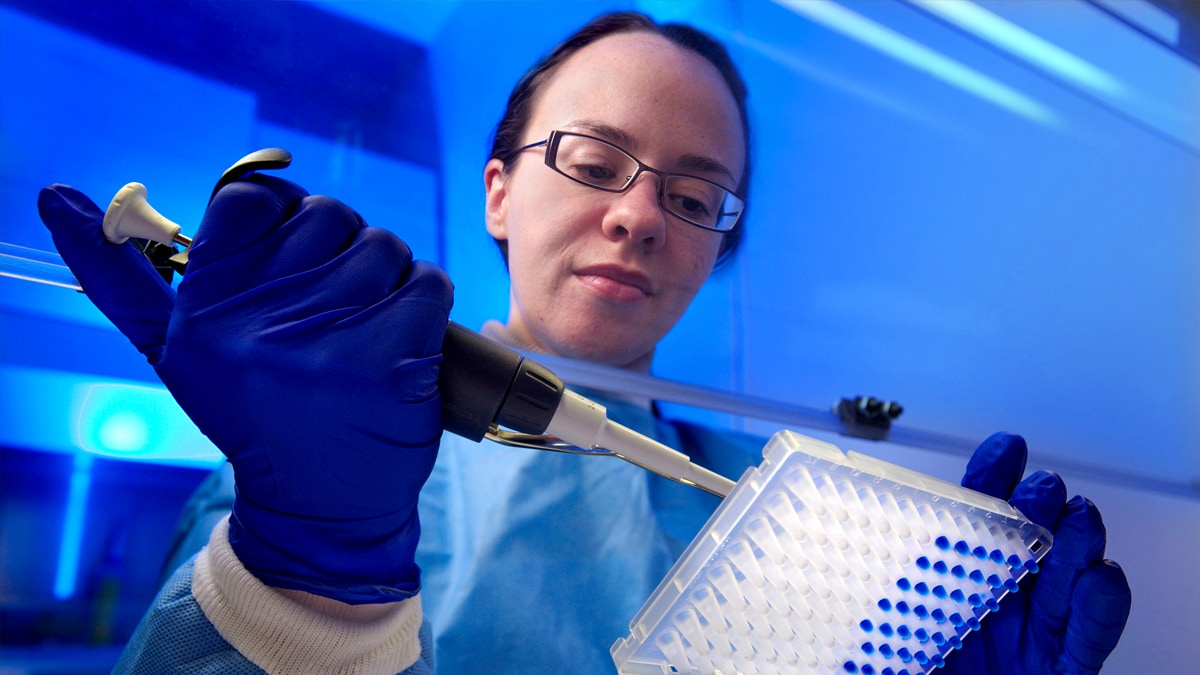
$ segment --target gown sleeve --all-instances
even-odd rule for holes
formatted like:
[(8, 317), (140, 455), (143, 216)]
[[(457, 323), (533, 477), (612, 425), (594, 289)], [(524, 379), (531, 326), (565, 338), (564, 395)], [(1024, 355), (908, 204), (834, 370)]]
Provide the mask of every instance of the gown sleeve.
[[(317, 595), (266, 586), (244, 568), (228, 543), (228, 520), (220, 517), (214, 527), (209, 516), (216, 510), (192, 504), (189, 512), (204, 515), (193, 520), (196, 527), (212, 527), (207, 545), (177, 568), (167, 579), (127, 645), (114, 673), (142, 673), (183, 672), (253, 674), (277, 672), (311, 672), (334, 673), (366, 672), (422, 675), (434, 672), (432, 637), (422, 610), (420, 595), (395, 603), (351, 605)], [(220, 499), (220, 489), (197, 492), (200, 499)], [(196, 533), (188, 533), (177, 541), (197, 540)]]

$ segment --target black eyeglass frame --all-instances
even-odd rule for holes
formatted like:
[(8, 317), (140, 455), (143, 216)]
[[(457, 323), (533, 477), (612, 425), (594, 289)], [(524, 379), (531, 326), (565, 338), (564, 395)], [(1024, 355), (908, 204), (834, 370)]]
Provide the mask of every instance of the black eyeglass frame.
[[(660, 205), (665, 212), (699, 228), (724, 234), (734, 231), (739, 223), (741, 215), (745, 208), (745, 199), (733, 191), (710, 180), (687, 174), (668, 173), (654, 168), (646, 164), (621, 147), (605, 139), (577, 132), (555, 130), (550, 132), (547, 139), (529, 144), (516, 149), (500, 158), (506, 163), (523, 152), (541, 146), (547, 147), (544, 157), (544, 163), (555, 172), (577, 183), (593, 189), (613, 193), (622, 193), (628, 191), (642, 173), (649, 173), (659, 177), (658, 194)], [(556, 165), (557, 154), (560, 141), (565, 136), (572, 136), (584, 138), (605, 144), (632, 160), (637, 168), (620, 188), (606, 188), (583, 181), (560, 170)], [(714, 227), (700, 223), (676, 212), (669, 207), (666, 197), (666, 185), (671, 177), (685, 178), (699, 181), (714, 186), (737, 200), (738, 209), (734, 211), (723, 211), (718, 214), (717, 222), (721, 222), (723, 217), (733, 216), (733, 222), (726, 228)]]

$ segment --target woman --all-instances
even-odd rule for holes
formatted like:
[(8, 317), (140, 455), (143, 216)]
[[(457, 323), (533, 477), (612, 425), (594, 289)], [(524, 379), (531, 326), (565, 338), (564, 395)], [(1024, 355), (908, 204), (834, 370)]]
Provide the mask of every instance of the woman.
[[(619, 15), (599, 20), (565, 43), (518, 85), (502, 120), (484, 174), (487, 228), (505, 253), (512, 280), (508, 321), (485, 325), (485, 335), (533, 350), (648, 371), (657, 343), (671, 329), (709, 275), (719, 254), (737, 241), (715, 227), (731, 228), (745, 196), (748, 139), (741, 82), (723, 50), (692, 30), (674, 27), (666, 36), (641, 16)], [(611, 672), (610, 643), (628, 632), (628, 623), (715, 507), (716, 501), (695, 490), (671, 484), (628, 464), (498, 447), (475, 447), (446, 438), (432, 482), (423, 493), (421, 565), (442, 671), (470, 671), (473, 665), (503, 663), (496, 672), (550, 672), (570, 664), (582, 672)], [(604, 401), (622, 422), (682, 448), (669, 426), (657, 423), (647, 407)], [(725, 464), (738, 464), (734, 476), (759, 459), (761, 440), (750, 449), (723, 448)], [(671, 178), (637, 171), (636, 159)], [(703, 449), (693, 445), (684, 450), (698, 459)], [(430, 536), (430, 530), (459, 536)]]
[[(191, 252), (189, 273), (174, 295), (131, 248), (109, 246), (98, 231), (102, 214), (86, 197), (61, 185), (44, 190), (38, 206), (60, 250), (93, 300), (143, 352), (192, 419), (230, 459), (237, 482), (231, 516), (214, 527), (205, 549), (179, 568), (143, 622), (117, 670), (153, 672), (177, 666), (226, 670), (429, 672), (434, 668), (430, 626), (437, 635), (438, 672), (612, 672), (607, 650), (716, 505), (712, 498), (619, 463), (441, 439), (436, 369), (452, 291), (440, 270), (417, 262), (396, 237), (364, 225), (348, 207), (273, 177), (256, 176), (225, 188), (212, 200)], [(658, 343), (690, 303), (720, 256), (733, 252), (746, 196), (749, 141), (742, 86), (722, 48), (695, 30), (658, 26), (636, 14), (603, 16), (565, 42), (516, 87), (484, 172), (487, 229), (501, 246), (513, 278), (508, 321), (486, 325), (484, 332), (511, 345), (647, 371)], [(1082, 500), (1066, 504), (1062, 482), (1045, 473), (1016, 486), (1024, 465), (1024, 443), (1002, 435), (984, 444), (968, 468), (967, 485), (1018, 499), (1069, 545), (1056, 547), (1027, 603), (994, 619), (949, 667), (976, 671), (1096, 670), (1116, 642), (1128, 611), (1128, 588), (1119, 567), (1101, 560), (1104, 536), (1096, 509)], [(612, 416), (731, 476), (755, 461), (760, 443), (657, 420), (648, 401), (607, 401)]]

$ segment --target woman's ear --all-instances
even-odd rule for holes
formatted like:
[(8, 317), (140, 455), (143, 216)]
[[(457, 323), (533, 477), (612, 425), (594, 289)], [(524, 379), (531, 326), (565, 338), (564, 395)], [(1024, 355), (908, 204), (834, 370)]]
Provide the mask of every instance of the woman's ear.
[(498, 240), (507, 240), (507, 180), (510, 176), (504, 170), (504, 163), (498, 159), (491, 159), (485, 166), (484, 174), (485, 192), (485, 218), (487, 230), (492, 237)]

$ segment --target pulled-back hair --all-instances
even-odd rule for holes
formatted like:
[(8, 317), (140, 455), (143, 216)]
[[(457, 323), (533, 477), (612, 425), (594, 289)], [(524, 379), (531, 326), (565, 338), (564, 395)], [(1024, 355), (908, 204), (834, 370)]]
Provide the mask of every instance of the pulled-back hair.
[[(494, 132), (489, 159), (506, 160), (516, 155), (538, 96), (545, 83), (568, 58), (584, 47), (606, 36), (624, 33), (646, 32), (662, 36), (675, 45), (703, 57), (716, 68), (727, 85), (737, 105), (741, 120), (746, 156), (745, 168), (735, 191), (748, 204), (747, 194), (750, 180), (750, 130), (746, 107), (747, 90), (742, 79), (725, 48), (708, 34), (687, 25), (674, 23), (659, 24), (645, 14), (630, 12), (617, 12), (602, 15), (590, 22), (564, 41), (523, 75), (510, 94), (505, 111)], [(729, 259), (737, 249), (744, 231), (745, 207), (737, 227), (732, 231), (724, 234), (717, 260), (718, 265)], [(507, 263), (507, 241), (496, 241)]]

